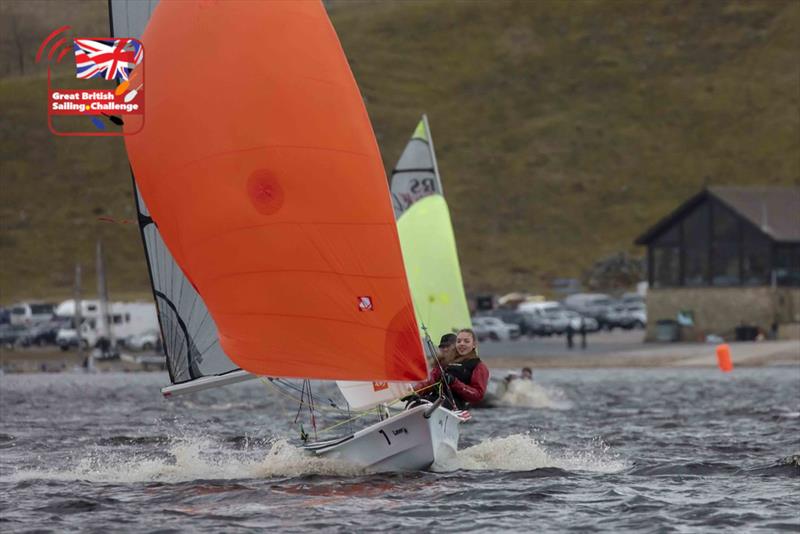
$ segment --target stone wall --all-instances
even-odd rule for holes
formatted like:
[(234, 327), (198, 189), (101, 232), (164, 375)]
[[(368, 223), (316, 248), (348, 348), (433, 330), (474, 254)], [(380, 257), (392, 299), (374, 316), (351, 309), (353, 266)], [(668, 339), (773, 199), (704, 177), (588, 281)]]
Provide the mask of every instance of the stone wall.
[(695, 327), (682, 329), (682, 339), (686, 341), (702, 341), (707, 334), (716, 334), (728, 339), (734, 338), (734, 329), (742, 323), (760, 327), (764, 332), (768, 332), (774, 320), (786, 326), (778, 328), (782, 338), (783, 330), (796, 331), (791, 325), (800, 322), (800, 288), (740, 287), (731, 287), (721, 288), (703, 287), (701, 288), (684, 288), (650, 289), (647, 296), (647, 308), (648, 322), (646, 340), (650, 341), (655, 340), (656, 322), (662, 319), (675, 319), (680, 310), (692, 310), (694, 317)]

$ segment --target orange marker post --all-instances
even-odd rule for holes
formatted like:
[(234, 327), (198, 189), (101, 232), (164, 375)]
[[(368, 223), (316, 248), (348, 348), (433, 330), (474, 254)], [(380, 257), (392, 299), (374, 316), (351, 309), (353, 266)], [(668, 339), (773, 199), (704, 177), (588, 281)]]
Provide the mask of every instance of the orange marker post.
[(718, 362), (719, 367), (721, 371), (725, 372), (729, 372), (733, 370), (733, 365), (730, 353), (729, 345), (725, 344), (721, 344), (716, 347), (716, 351)]

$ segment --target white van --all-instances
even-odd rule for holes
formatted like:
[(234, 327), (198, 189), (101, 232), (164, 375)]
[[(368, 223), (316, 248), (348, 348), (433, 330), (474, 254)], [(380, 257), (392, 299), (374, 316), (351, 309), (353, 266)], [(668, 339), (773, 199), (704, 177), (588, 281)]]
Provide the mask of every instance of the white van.
[(564, 299), (564, 303), (567, 307), (584, 315), (593, 317), (597, 317), (611, 307), (615, 303), (608, 294), (592, 293), (580, 293), (568, 296)]
[(517, 311), (522, 313), (531, 314), (535, 316), (542, 316), (548, 314), (546, 313), (564, 309), (560, 302), (552, 301), (544, 301), (542, 302), (524, 302), (518, 305)]
[(37, 302), (23, 302), (13, 305), (10, 310), (9, 321), (12, 325), (32, 326), (32, 325), (49, 321), (53, 319), (54, 311), (54, 305), (51, 303)]
[[(131, 336), (143, 334), (154, 330), (159, 331), (159, 326), (155, 304), (147, 302), (111, 302), (109, 307), (107, 318), (112, 337), (118, 342), (123, 341)], [(81, 301), (82, 321), (80, 329), (81, 337), (85, 345), (92, 347), (97, 346), (99, 341), (107, 335), (101, 318), (99, 300)], [(60, 347), (65, 350), (70, 346), (77, 346), (77, 335), (73, 327), (59, 330), (56, 340)], [(63, 302), (58, 308), (58, 315), (62, 317), (74, 317), (75, 306), (74, 300)]]

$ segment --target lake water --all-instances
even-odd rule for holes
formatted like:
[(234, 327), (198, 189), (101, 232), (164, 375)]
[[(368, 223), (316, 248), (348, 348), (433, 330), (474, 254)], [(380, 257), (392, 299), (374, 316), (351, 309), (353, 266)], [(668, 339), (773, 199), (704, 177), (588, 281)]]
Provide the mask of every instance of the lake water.
[(463, 425), (459, 458), (428, 473), (374, 474), (304, 455), (296, 446), (295, 405), (256, 381), (167, 401), (158, 392), (167, 379), (163, 373), (0, 375), (0, 529), (4, 532), (46, 531), (243, 532), (263, 530), (296, 531), (472, 530), (487, 531), (619, 530), (696, 532), (754, 530), (800, 532), (800, 367), (739, 369), (727, 375), (715, 370), (552, 370), (536, 372), (536, 384), (519, 386), (500, 408), (473, 411), (473, 421)]

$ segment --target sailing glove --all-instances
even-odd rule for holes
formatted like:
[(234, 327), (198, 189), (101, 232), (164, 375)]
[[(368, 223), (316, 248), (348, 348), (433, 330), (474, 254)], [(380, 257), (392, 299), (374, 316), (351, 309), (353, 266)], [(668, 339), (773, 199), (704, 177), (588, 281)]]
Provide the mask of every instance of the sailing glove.
[(456, 378), (452, 375), (448, 373), (445, 373), (443, 379), (444, 382), (448, 385), (452, 384), (455, 379)]

